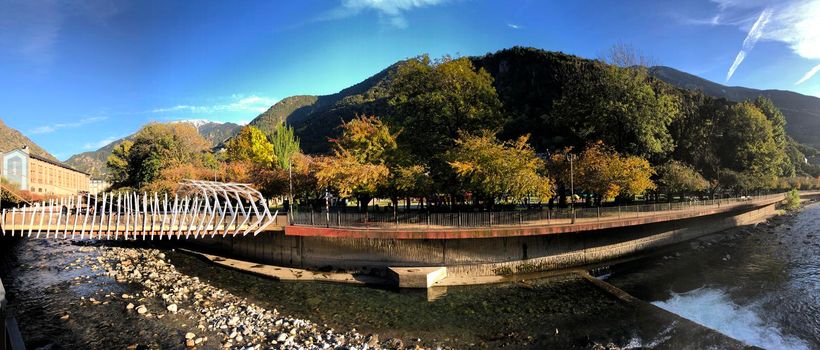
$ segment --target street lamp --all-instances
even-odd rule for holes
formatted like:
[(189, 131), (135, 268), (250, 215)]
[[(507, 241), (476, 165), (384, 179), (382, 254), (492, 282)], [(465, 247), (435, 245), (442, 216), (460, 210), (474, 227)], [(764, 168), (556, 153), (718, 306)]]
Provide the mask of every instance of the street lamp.
[(574, 209), (574, 185), (573, 162), (573, 156), (571, 153), (566, 155), (567, 158), (570, 163), (570, 176), (571, 198), (571, 203), (570, 201), (571, 209), (571, 222), (573, 225), (576, 221), (576, 217)]

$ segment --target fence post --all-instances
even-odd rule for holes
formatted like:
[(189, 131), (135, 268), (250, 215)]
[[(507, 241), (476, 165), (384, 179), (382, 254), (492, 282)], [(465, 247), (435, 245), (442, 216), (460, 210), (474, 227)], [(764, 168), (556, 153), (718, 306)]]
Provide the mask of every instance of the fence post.
[(548, 208), (547, 214), (548, 218), (548, 224), (551, 224), (551, 208)]
[(492, 227), (493, 225), (493, 221), (494, 215), (492, 214), (495, 214), (491, 211), (489, 214), (489, 227)]
[(314, 216), (313, 209), (312, 207), (311, 209), (311, 226), (315, 226)]
[(339, 212), (341, 211), (337, 212), (337, 227), (341, 227), (341, 222), (340, 215), (341, 217), (341, 212)]
[(597, 220), (600, 221), (601, 214), (600, 210), (600, 206), (598, 206), (597, 208), (596, 206)]

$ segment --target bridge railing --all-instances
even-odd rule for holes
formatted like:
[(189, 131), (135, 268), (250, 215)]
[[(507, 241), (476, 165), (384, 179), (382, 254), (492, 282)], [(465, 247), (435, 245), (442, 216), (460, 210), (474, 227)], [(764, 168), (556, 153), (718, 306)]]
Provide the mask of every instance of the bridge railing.
[(656, 203), (621, 206), (593, 207), (577, 207), (573, 210), (569, 208), (507, 211), (449, 212), (445, 213), (417, 211), (381, 212), (316, 212), (312, 211), (291, 213), (290, 224), (304, 226), (377, 229), (436, 229), (459, 228), (481, 228), (554, 225), (645, 217), (663, 214), (747, 204), (752, 200), (771, 199), (784, 196), (783, 193), (765, 195), (678, 202)]

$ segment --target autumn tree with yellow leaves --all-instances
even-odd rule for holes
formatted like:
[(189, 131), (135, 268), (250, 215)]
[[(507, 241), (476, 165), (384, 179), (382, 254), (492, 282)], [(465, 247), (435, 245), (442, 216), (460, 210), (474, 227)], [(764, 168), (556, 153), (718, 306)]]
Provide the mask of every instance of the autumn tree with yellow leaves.
[(364, 211), (368, 204), (379, 189), (387, 183), (390, 172), (387, 163), (390, 156), (397, 148), (395, 137), (381, 120), (374, 116), (359, 116), (342, 125), (342, 136), (334, 141), (334, 152), (332, 156), (318, 158), (316, 176), (320, 187), (331, 187), (337, 190), (340, 196), (346, 198), (355, 196)]
[(488, 205), (492, 206), (497, 198), (507, 198), (518, 201), (531, 197), (535, 197), (546, 200), (554, 195), (554, 181), (549, 177), (545, 175), (546, 170), (544, 161), (535, 155), (535, 151), (528, 143), (529, 135), (522, 136), (515, 140), (504, 142), (498, 140), (493, 133), (485, 132), (478, 135), (463, 134), (456, 142), (456, 148), (449, 153), (449, 163), (467, 190), (471, 191), (476, 196), (483, 198)]
[[(592, 198), (595, 203), (599, 205), (602, 201), (614, 199), (618, 196), (631, 197), (638, 196), (657, 187), (651, 179), (656, 172), (645, 158), (622, 155), (602, 142), (598, 141), (590, 144), (575, 158), (574, 171), (574, 176), (576, 192), (585, 193)], [(564, 182), (569, 175), (568, 170), (564, 163), (567, 154), (571, 154), (572, 149), (567, 149), (562, 153), (553, 154), (553, 163), (558, 163), (557, 172)]]

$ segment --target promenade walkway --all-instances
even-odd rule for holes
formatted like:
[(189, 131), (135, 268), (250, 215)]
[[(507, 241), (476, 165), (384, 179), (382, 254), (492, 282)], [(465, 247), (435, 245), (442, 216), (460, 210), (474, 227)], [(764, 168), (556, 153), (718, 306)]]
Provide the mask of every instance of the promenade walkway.
[[(782, 201), (785, 197), (784, 193), (759, 196), (678, 203), (663, 203), (615, 207), (587, 208), (576, 209), (576, 218), (573, 223), (571, 210), (553, 210), (502, 212), (452, 213), (405, 213), (395, 217), (389, 212), (389, 220), (384, 217), (387, 213), (379, 213), (383, 216), (358, 213), (319, 213), (295, 215), (292, 225), (285, 227), (285, 235), (364, 238), (439, 239), (519, 236), (574, 232), (628, 226), (683, 219), (768, 205)], [(820, 191), (800, 192), (803, 198), (820, 197)]]

